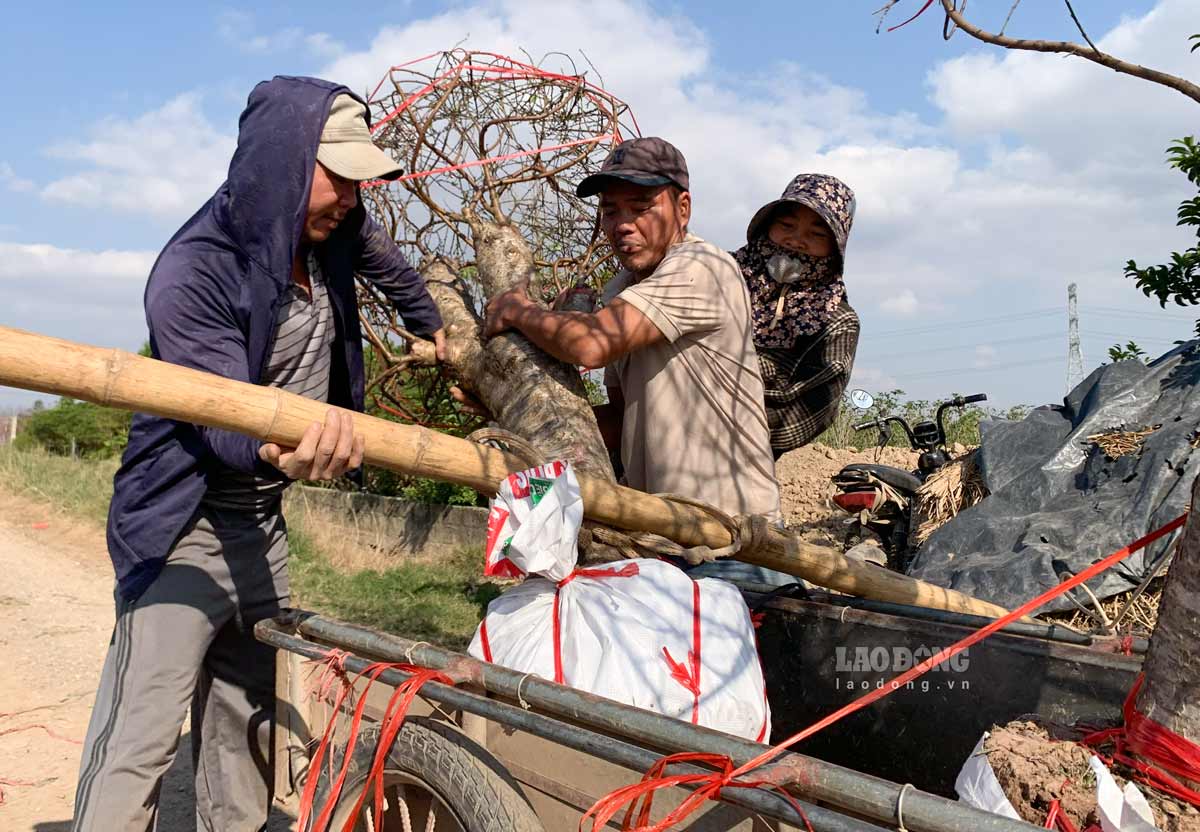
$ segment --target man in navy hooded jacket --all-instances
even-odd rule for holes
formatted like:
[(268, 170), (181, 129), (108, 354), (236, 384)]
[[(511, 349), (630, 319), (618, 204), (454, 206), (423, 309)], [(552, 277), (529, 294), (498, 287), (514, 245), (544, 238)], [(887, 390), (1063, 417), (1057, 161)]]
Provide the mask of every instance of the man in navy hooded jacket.
[(332, 479), (361, 464), (364, 444), (354, 433), (347, 409), (363, 409), (363, 360), (353, 275), (369, 280), (393, 302), (410, 330), (444, 348), (440, 317), (419, 275), (410, 267), (387, 234), (367, 216), (358, 197), (358, 182), (399, 175), (395, 162), (370, 141), (366, 106), (345, 87), (314, 79), (279, 77), (256, 86), (240, 119), (238, 143), (225, 184), (169, 241), (152, 270), (144, 297), (153, 357), (242, 381), (280, 387), (334, 405), (293, 450), (229, 432), (138, 414), (115, 482), (107, 537), (117, 579), (117, 619), (85, 744), (76, 801), (75, 830), (145, 830), (154, 826), (161, 777), (172, 761), (189, 704), (199, 827), (224, 832), (262, 829), (269, 809), (274, 696), (273, 650), (253, 640), (253, 624), (280, 611), (288, 602), (286, 528), (281, 511), (282, 491), (294, 479)]

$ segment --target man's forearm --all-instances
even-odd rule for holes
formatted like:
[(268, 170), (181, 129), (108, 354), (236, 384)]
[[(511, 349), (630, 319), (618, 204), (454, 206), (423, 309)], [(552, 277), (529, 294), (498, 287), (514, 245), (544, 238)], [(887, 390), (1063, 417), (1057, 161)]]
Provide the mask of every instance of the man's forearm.
[(535, 304), (529, 304), (523, 308), (512, 324), (538, 347), (559, 360), (570, 364), (592, 368), (604, 366), (606, 362), (605, 336), (595, 314), (578, 312), (554, 312)]

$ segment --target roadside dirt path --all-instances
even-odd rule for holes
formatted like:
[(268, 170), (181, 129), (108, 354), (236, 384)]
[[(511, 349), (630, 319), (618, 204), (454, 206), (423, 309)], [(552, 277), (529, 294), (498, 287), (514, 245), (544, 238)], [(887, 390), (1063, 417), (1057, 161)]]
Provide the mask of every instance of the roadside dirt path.
[(0, 491), (0, 669), (0, 789), (4, 789), (4, 803), (0, 807), (0, 828), (14, 832), (57, 832), (69, 829), (81, 746), (72, 743), (83, 740), (113, 620), (111, 577), (101, 531), (56, 514), (46, 506)]
[[(111, 573), (102, 529), (67, 517), (45, 505), (0, 490), (0, 791), (0, 829), (10, 832), (69, 832), (82, 741), (84, 737), (114, 619)], [(188, 728), (186, 724), (176, 760), (164, 781), (160, 805), (159, 832), (195, 832), (195, 824)], [(279, 832), (290, 829), (290, 818), (279, 812), (268, 829)]]

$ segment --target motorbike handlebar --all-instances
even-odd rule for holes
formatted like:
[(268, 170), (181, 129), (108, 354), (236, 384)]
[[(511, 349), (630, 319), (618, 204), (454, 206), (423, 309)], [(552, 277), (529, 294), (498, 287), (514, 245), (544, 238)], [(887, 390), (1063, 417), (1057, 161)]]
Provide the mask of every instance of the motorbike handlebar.
[(877, 420), (867, 422), (854, 426), (854, 430), (859, 431), (875, 427), (881, 429), (881, 437), (887, 435), (887, 426), (893, 422), (901, 426), (910, 443), (913, 448), (917, 448), (917, 442), (912, 429), (904, 417), (896, 416), (887, 416)]
[[(938, 406), (935, 418), (939, 433), (939, 441), (944, 444), (946, 435), (943, 420), (944, 413), (948, 408), (964, 407), (969, 404), (988, 400), (987, 394), (980, 393), (967, 396), (959, 396), (952, 400), (944, 402)], [(852, 426), (854, 431), (861, 431), (873, 428), (886, 429), (889, 423), (895, 422), (901, 426), (914, 449), (919, 449), (924, 446), (919, 443), (912, 429), (905, 418), (897, 416), (886, 416), (879, 419), (869, 421)]]

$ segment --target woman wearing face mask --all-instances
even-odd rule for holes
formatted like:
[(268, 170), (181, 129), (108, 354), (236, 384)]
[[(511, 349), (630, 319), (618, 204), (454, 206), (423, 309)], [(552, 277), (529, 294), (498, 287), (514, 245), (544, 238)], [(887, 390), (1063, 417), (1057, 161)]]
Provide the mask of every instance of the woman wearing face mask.
[(754, 334), (765, 390), (765, 401), (775, 458), (816, 438), (834, 421), (852, 369), (860, 330), (859, 317), (847, 301), (843, 273), (846, 245), (855, 209), (854, 191), (832, 175), (802, 174), (794, 178), (780, 198), (760, 208), (748, 224), (747, 244), (733, 254), (743, 273), (751, 296)]

